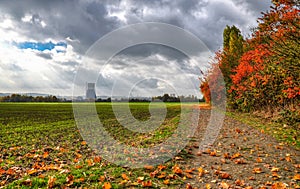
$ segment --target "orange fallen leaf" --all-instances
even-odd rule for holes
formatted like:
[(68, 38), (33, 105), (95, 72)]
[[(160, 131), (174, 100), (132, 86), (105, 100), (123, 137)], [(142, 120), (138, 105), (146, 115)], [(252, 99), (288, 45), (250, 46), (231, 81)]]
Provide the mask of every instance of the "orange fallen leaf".
[(87, 160), (88, 166), (93, 166), (94, 164), (92, 159), (89, 159)]
[(166, 185), (169, 185), (170, 184), (170, 180), (168, 179), (167, 179), (162, 182)]
[(123, 179), (128, 181), (129, 180), (130, 180), (128, 177), (125, 173), (121, 173), (123, 174), (121, 175)]
[(180, 168), (179, 166), (175, 165), (173, 168), (173, 172), (176, 174), (182, 174), (183, 172)]
[(211, 153), (210, 151), (210, 156), (216, 156), (216, 151), (212, 151)]
[(104, 189), (111, 189), (112, 187), (110, 183), (109, 182), (105, 182), (103, 186), (101, 187)]
[(159, 165), (158, 168), (159, 171), (163, 170), (167, 167), (163, 165)]
[(254, 168), (253, 171), (253, 173), (257, 174), (262, 173), (262, 169), (260, 168)]
[(293, 180), (298, 181), (300, 181), (300, 174), (296, 174), (293, 178)]
[(231, 159), (235, 159), (242, 156), (240, 153), (238, 153), (234, 154), (231, 158)]
[(101, 175), (99, 178), (100, 183), (101, 182), (104, 182), (105, 180), (105, 176)]
[(257, 163), (262, 163), (262, 159), (258, 157), (256, 160)]
[(165, 178), (166, 176), (166, 172), (162, 172), (159, 176), (156, 177), (158, 178)]
[(82, 145), (86, 145), (88, 143), (86, 141), (82, 141), (81, 144)]
[(49, 156), (49, 152), (44, 152), (43, 157), (43, 158), (47, 158)]
[(53, 188), (55, 184), (56, 178), (52, 176), (49, 176), (48, 182), (47, 185), (48, 188)]
[(142, 184), (143, 187), (151, 187), (152, 185), (152, 181), (150, 180), (146, 181), (143, 181)]
[(101, 157), (100, 156), (96, 156), (95, 158), (94, 156), (94, 162), (96, 163), (100, 163), (101, 161)]
[(271, 189), (287, 189), (286, 185), (285, 184), (281, 182), (276, 182), (278, 183), (274, 183), (271, 187)]
[(239, 180), (238, 178), (235, 182), (236, 185), (239, 186), (244, 186), (245, 184), (244, 180)]
[(28, 173), (26, 174), (30, 175), (34, 174), (38, 172), (36, 169), (32, 169), (26, 172)]
[(225, 182), (222, 182), (221, 185), (222, 188), (225, 189), (229, 189), (229, 185)]

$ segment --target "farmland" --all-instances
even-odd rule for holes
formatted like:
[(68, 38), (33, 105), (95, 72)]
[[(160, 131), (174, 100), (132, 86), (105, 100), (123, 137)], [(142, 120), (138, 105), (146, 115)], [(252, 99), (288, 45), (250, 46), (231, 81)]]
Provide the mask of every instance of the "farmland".
[[(279, 188), (285, 186), (292, 188), (299, 187), (300, 172), (299, 147), (299, 140), (294, 128), (276, 129), (272, 123), (263, 123), (248, 116), (230, 113), (225, 117), (224, 125), (216, 141), (203, 151), (199, 151), (199, 143), (204, 134), (205, 126), (209, 123), (210, 113), (209, 107), (201, 105), (198, 127), (194, 135), (190, 137), (190, 141), (181, 151), (168, 161), (153, 166), (146, 164), (139, 168), (132, 168), (124, 166), (119, 166), (105, 159), (102, 155), (91, 149), (89, 143), (83, 139), (75, 123), (72, 104), (68, 103), (0, 103), (0, 188), (132, 188), (201, 188), (243, 187), (268, 187)], [(162, 125), (152, 131), (145, 133), (137, 133), (123, 127), (116, 119), (111, 103), (96, 103), (97, 112), (103, 126), (114, 139), (127, 146), (142, 148), (148, 148), (162, 143), (172, 136), (180, 123), (182, 108), (179, 103), (166, 103), (167, 113)], [(144, 121), (150, 119), (149, 103), (130, 103), (130, 109), (133, 116), (138, 120)], [(186, 109), (195, 109), (195, 104), (185, 104)], [(125, 103), (119, 103), (119, 107), (129, 105)], [(243, 119), (247, 120), (249, 125), (243, 124)], [(250, 124), (249, 120), (253, 120)], [(275, 135), (271, 136), (276, 131)]]

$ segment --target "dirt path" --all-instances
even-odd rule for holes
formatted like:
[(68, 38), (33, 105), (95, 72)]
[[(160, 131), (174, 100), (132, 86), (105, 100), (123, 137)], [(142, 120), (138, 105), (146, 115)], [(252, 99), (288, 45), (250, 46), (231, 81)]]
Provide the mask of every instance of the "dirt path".
[(185, 179), (186, 185), (179, 188), (183, 188), (259, 188), (298, 188), (300, 184), (299, 180), (294, 176), (300, 173), (300, 152), (290, 147), (281, 144), (273, 138), (231, 118), (225, 117), (224, 125), (215, 143), (206, 150), (199, 153), (199, 143), (202, 137), (210, 115), (210, 110), (203, 110), (201, 113), (198, 128), (194, 136), (192, 141), (186, 149), (193, 155), (191, 159), (179, 161), (179, 166), (185, 170), (196, 169), (191, 173), (190, 178)]

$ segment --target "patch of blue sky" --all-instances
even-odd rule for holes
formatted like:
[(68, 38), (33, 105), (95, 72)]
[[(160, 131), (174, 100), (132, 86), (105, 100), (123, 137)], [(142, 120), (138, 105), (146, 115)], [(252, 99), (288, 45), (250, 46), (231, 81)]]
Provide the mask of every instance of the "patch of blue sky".
[[(45, 43), (37, 42), (27, 42), (15, 43), (15, 47), (16, 46), (20, 49), (31, 49), (41, 51), (47, 50), (51, 50), (55, 48), (57, 46), (66, 48), (67, 46), (68, 45), (64, 42), (62, 42), (54, 43), (50, 41), (50, 42)], [(63, 50), (57, 50), (58, 54), (60, 52), (66, 52)]]

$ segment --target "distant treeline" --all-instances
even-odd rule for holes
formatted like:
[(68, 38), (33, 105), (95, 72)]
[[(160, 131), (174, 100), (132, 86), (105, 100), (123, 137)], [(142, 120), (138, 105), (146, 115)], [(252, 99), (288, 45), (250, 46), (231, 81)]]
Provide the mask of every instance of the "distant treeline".
[(0, 102), (59, 102), (62, 101), (55, 96), (50, 95), (48, 96), (36, 96), (36, 97), (24, 95), (16, 94), (11, 94), (13, 95), (0, 97)]
[(194, 95), (184, 96), (175, 96), (174, 94), (168, 95), (170, 94), (163, 94), (165, 95), (161, 96), (152, 97), (152, 101), (156, 101), (171, 102), (205, 102), (204, 98), (200, 99), (199, 99), (195, 96)]

